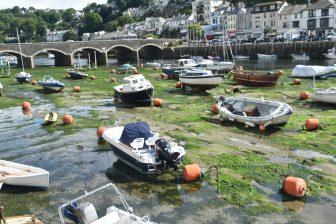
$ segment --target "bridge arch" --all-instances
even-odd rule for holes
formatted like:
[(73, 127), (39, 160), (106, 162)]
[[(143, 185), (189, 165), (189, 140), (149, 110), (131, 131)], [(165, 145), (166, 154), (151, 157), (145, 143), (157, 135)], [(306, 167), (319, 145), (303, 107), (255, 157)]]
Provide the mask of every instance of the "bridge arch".
[(141, 46), (138, 50), (139, 58), (144, 59), (163, 59), (163, 55), (164, 51), (163, 47), (162, 47), (159, 45), (151, 43), (149, 43)]
[[(19, 51), (11, 50), (2, 50), (1, 49), (0, 54), (3, 53), (7, 53), (12, 54), (17, 57), (20, 57), (21, 53)], [(29, 56), (23, 53), (22, 52), (22, 56), (25, 57), (29, 57)]]
[(161, 50), (163, 50), (163, 47), (153, 43), (147, 43), (149, 44), (145, 44), (138, 48), (137, 50), (140, 50), (147, 47), (156, 47), (160, 49)]
[(61, 50), (53, 48), (44, 48), (46, 49), (42, 49), (36, 52), (31, 56), (34, 57), (39, 54), (42, 53), (46, 52), (50, 52), (55, 53), (55, 52), (60, 53), (64, 55), (67, 55), (67, 53)]
[(109, 54), (109, 52), (114, 51), (116, 52), (116, 56), (118, 61), (122, 61), (137, 60), (137, 54), (135, 49), (129, 46), (121, 44), (116, 44), (118, 45), (113, 45), (113, 46), (107, 49), (106, 53)]

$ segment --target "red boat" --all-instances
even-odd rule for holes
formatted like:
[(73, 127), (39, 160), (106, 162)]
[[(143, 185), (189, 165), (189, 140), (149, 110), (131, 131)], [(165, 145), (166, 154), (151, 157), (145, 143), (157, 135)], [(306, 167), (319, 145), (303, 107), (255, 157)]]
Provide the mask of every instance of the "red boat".
[(282, 71), (277, 71), (276, 73), (272, 72), (261, 72), (249, 71), (235, 70), (231, 72), (233, 76), (233, 81), (241, 85), (248, 86), (274, 86), (276, 85), (280, 75), (281, 75)]

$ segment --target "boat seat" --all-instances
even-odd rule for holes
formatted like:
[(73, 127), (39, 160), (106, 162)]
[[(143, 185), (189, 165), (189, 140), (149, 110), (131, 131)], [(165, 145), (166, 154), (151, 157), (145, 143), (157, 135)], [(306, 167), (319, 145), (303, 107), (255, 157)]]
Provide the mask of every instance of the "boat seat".
[(144, 138), (137, 138), (133, 140), (134, 141), (130, 143), (131, 147), (132, 147), (137, 150), (143, 148), (144, 144)]
[(154, 135), (150, 137), (145, 141), (146, 145), (151, 146), (155, 145), (156, 140), (159, 138), (159, 134), (158, 133), (154, 133)]

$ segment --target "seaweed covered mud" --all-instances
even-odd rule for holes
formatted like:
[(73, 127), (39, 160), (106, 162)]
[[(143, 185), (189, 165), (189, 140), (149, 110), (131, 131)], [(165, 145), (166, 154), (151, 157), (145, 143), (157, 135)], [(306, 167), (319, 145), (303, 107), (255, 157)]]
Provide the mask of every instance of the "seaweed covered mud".
[[(50, 172), (50, 188), (46, 191), (31, 189), (13, 188), (5, 185), (1, 191), (0, 200), (5, 206), (7, 215), (35, 214), (46, 223), (58, 223), (57, 207), (64, 202), (80, 194), (84, 189), (90, 190), (111, 181), (115, 183), (122, 191), (127, 200), (139, 214), (150, 214), (153, 221), (160, 223), (240, 223), (245, 222), (260, 223), (272, 221), (281, 223), (288, 222), (308, 223), (331, 222), (336, 218), (334, 207), (336, 203), (336, 114), (336, 105), (318, 103), (312, 99), (300, 100), (300, 93), (312, 90), (312, 80), (301, 80), (301, 85), (293, 85), (293, 79), (288, 77), (290, 70), (285, 70), (276, 87), (239, 87), (240, 91), (234, 93), (230, 90), (234, 85), (231, 79), (226, 78), (218, 87), (206, 92), (186, 92), (176, 86), (176, 80), (161, 80), (159, 70), (148, 68), (138, 68), (138, 72), (150, 80), (154, 87), (154, 97), (162, 100), (162, 107), (131, 107), (113, 103), (113, 87), (122, 83), (125, 75), (111, 73), (111, 67), (86, 70), (88, 79), (74, 80), (67, 78), (63, 68), (40, 68), (29, 70), (35, 80), (41, 80), (47, 74), (64, 83), (65, 87), (61, 92), (53, 93), (46, 92), (40, 86), (28, 84), (15, 84), (14, 76), (0, 79), (3, 87), (0, 103), (0, 143), (1, 159), (42, 167)], [(186, 150), (184, 164), (198, 163), (204, 172), (201, 180), (193, 183), (183, 183), (180, 173), (166, 174), (156, 177), (151, 177), (140, 175), (122, 163), (118, 162), (106, 144), (99, 142), (96, 133), (96, 127), (112, 125), (116, 122), (123, 124), (136, 121), (146, 121), (156, 131), (179, 142)], [(267, 127), (265, 132), (233, 122), (221, 122), (218, 114), (211, 113), (211, 108), (221, 95), (225, 96), (245, 96), (285, 102), (292, 107), (293, 113), (287, 123), (281, 127)], [(279, 191), (285, 174), (306, 179), (308, 188), (306, 197), (298, 199), (286, 195)], [(303, 126), (307, 118), (318, 118), (321, 126), (316, 131), (308, 131)], [(43, 126), (43, 116), (51, 111), (57, 112), (60, 119), (51, 125)], [(317, 80), (316, 85), (320, 87), (336, 86), (336, 80), (331, 78), (326, 80)], [(71, 114), (74, 120), (71, 125), (62, 125), (61, 117), (66, 114)], [(20, 104), (24, 101), (29, 101), (33, 107), (28, 111), (23, 111)], [(74, 92), (74, 86), (80, 86), (80, 92)], [(95, 199), (101, 203), (110, 197)]]

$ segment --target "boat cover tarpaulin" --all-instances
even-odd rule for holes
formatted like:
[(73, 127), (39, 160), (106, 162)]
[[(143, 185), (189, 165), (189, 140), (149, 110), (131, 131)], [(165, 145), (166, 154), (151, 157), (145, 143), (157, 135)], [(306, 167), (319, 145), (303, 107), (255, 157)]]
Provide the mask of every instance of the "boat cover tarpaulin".
[(331, 73), (336, 72), (336, 67), (334, 66), (310, 66), (300, 65), (296, 65), (292, 72), (291, 77), (300, 77), (305, 78), (305, 77), (309, 78), (322, 76)]
[(146, 141), (151, 135), (149, 125), (145, 122), (139, 121), (141, 122), (136, 122), (127, 124), (125, 125), (121, 136), (119, 140), (121, 142), (127, 145), (131, 145), (129, 144), (135, 140), (133, 139), (140, 138), (144, 138)]

